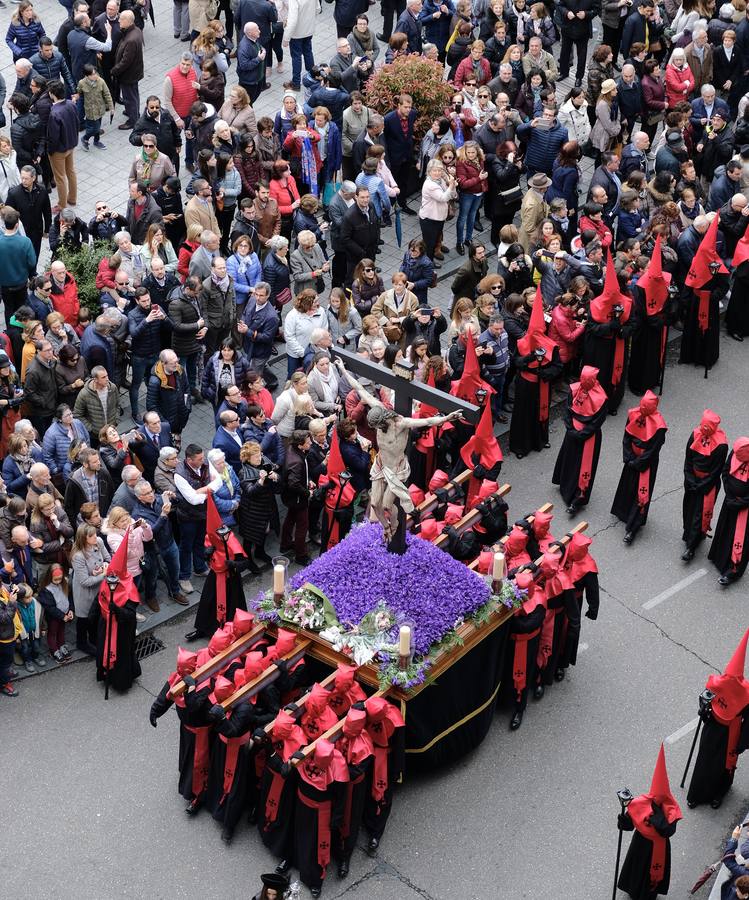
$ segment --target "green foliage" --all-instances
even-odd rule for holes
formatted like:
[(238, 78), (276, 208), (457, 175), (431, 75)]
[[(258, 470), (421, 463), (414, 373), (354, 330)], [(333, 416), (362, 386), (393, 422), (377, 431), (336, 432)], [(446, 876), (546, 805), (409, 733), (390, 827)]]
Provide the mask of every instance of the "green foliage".
[(384, 66), (369, 78), (364, 89), (365, 99), (368, 106), (383, 115), (395, 109), (397, 96), (403, 92), (412, 95), (414, 108), (419, 114), (415, 124), (415, 136), (419, 143), (431, 126), (434, 119), (443, 115), (454, 91), (453, 86), (444, 81), (444, 70), (441, 63), (413, 54), (396, 58), (393, 62)]
[(76, 252), (60, 247), (54, 258), (64, 262), (68, 271), (72, 274), (76, 281), (78, 288), (78, 294), (81, 305), (89, 309), (92, 320), (98, 315), (101, 310), (99, 300), (100, 291), (96, 286), (96, 276), (99, 264), (103, 257), (111, 255), (113, 251), (110, 243), (106, 241), (96, 241), (92, 247)]

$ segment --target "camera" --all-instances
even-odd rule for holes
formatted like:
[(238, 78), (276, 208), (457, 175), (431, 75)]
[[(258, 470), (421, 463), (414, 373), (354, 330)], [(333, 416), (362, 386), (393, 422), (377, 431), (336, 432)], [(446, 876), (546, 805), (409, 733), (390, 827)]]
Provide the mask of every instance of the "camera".
[(279, 466), (274, 463), (269, 462), (264, 464), (259, 467), (259, 471), (265, 472), (266, 475), (269, 475), (279, 470)]

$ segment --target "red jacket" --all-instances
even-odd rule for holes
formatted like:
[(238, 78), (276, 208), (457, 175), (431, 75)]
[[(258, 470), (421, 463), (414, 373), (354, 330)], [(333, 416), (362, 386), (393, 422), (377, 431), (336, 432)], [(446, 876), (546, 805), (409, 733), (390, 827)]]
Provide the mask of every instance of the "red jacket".
[(72, 326), (76, 326), (80, 304), (78, 296), (78, 290), (76, 281), (70, 273), (66, 271), (64, 286), (61, 291), (50, 272), (46, 272), (46, 277), (50, 278), (52, 285), (52, 291), (51, 298), (54, 309), (63, 315), (66, 322)]
[(595, 221), (584, 215), (580, 217), (578, 229), (580, 233), (588, 229), (595, 230), (604, 248), (611, 245), (613, 238), (612, 232), (603, 220)]
[(95, 280), (96, 288), (100, 291), (108, 288), (115, 290), (116, 286), (114, 278), (118, 268), (111, 268), (109, 264), (109, 256), (104, 256), (101, 260), (99, 264)]
[(565, 307), (558, 303), (551, 311), (551, 321), (548, 331), (549, 338), (558, 344), (561, 362), (565, 363), (578, 356), (578, 345), (586, 327), (575, 319), (570, 307)]
[[(677, 70), (670, 62), (666, 67), (665, 81), (666, 93), (666, 97), (669, 109), (671, 109), (680, 101), (690, 99), (695, 89), (695, 80), (690, 68), (687, 64), (682, 70)], [(684, 81), (688, 83), (687, 87), (684, 86)]]
[(483, 164), (476, 165), (467, 161), (462, 161), (458, 160), (456, 167), (456, 175), (459, 189), (463, 192), (476, 194), (477, 193), (487, 191), (488, 179), (480, 179), (481, 172), (485, 171)]
[[(473, 112), (469, 106), (464, 105), (461, 110), (464, 117), (462, 124), (462, 128), (464, 141), (468, 141), (472, 139), (473, 129), (476, 125), (477, 121)], [(455, 119), (451, 118), (451, 113), (454, 113), (454, 108), (444, 108), (444, 115), (449, 121), (452, 133), (456, 134), (457, 128)]]
[(279, 179), (274, 178), (270, 179), (269, 188), (270, 197), (276, 201), (281, 215), (291, 215), (293, 212), (292, 203), (300, 198), (299, 192), (294, 177), (288, 174), (286, 187)]
[[(301, 158), (302, 150), (302, 140), (294, 136), (293, 131), (288, 134), (283, 143), (283, 149), (286, 150), (290, 157)], [(309, 128), (308, 135), (310, 140), (315, 161), (316, 169), (319, 173), (322, 167), (322, 162), (319, 155), (317, 144), (320, 140), (320, 135), (315, 131)]]
[(192, 256), (195, 251), (200, 245), (200, 241), (190, 242), (186, 240), (180, 247), (178, 253), (178, 263), (177, 272), (183, 283), (189, 275), (189, 267)]
[[(473, 74), (473, 60), (470, 55), (461, 61), (458, 66), (455, 74), (454, 83), (457, 89), (461, 89), (466, 78), (469, 74)], [(479, 61), (480, 73), (477, 82), (478, 86), (484, 85), (490, 81), (492, 77), (490, 64), (488, 60), (482, 57)]]

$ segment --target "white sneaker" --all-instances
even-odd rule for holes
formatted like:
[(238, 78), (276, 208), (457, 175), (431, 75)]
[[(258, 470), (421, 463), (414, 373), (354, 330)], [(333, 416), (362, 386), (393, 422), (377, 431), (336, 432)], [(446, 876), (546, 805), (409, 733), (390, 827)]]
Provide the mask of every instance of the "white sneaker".
[(181, 589), (182, 589), (183, 593), (188, 594), (194, 592), (194, 588), (192, 584), (189, 580), (180, 580), (179, 583)]
[(146, 620), (146, 616), (140, 613), (136, 613), (136, 621), (141, 622), (147, 621)]

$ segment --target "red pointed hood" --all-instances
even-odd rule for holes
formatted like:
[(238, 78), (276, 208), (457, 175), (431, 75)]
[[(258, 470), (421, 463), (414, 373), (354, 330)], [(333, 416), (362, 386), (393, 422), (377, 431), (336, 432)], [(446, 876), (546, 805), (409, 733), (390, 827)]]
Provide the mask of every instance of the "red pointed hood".
[(367, 715), (366, 710), (353, 708), (349, 710), (343, 723), (343, 735), (348, 738), (355, 737), (359, 735), (363, 732), (366, 722)]
[(749, 479), (749, 438), (745, 437), (739, 437), (733, 444), (731, 460), (730, 461), (730, 474), (734, 477), (744, 482)]
[(493, 394), (493, 389), (481, 379), (478, 359), (475, 349), (475, 340), (472, 329), (466, 329), (464, 341), (466, 348), (465, 362), (463, 372), (459, 380), (452, 382), (450, 393), (472, 403), (476, 403), (476, 392), (481, 389)]
[(614, 306), (619, 305), (623, 307), (623, 311), (620, 317), (620, 322), (626, 322), (630, 315), (632, 302), (631, 298), (621, 292), (614, 264), (613, 254), (610, 249), (607, 256), (606, 270), (603, 290), (602, 294), (592, 300), (590, 306), (590, 315), (593, 320), (599, 323), (604, 323), (611, 319)]
[(334, 781), (345, 782), (349, 780), (348, 768), (341, 754), (330, 741), (322, 738), (316, 741), (313, 754), (297, 766), (297, 771), (302, 779), (318, 790), (323, 791)]
[(233, 633), (227, 629), (223, 628), (216, 631), (209, 641), (208, 648), (209, 654), (213, 657), (225, 650), (233, 643)]
[(209, 696), (211, 703), (218, 704), (229, 698), (235, 691), (235, 687), (234, 682), (220, 675), (215, 679), (213, 691)]
[(657, 235), (651, 259), (645, 271), (637, 281), (637, 286), (642, 289), (645, 295), (645, 307), (648, 315), (658, 315), (662, 311), (668, 296), (668, 288), (672, 279), (672, 274), (663, 271), (662, 263), (661, 236)]
[[(222, 526), (223, 522), (214, 501), (212, 491), (208, 491), (206, 498), (206, 526), (205, 547), (213, 546), (222, 560), (224, 556), (224, 544), (216, 530)], [(245, 556), (244, 551), (236, 536), (231, 531), (226, 545), (228, 550), (230, 560)]]
[(348, 712), (342, 726), (342, 733), (341, 750), (347, 762), (351, 765), (359, 765), (374, 754), (374, 748), (372, 740), (365, 728), (367, 715), (365, 710), (352, 708)]
[(473, 454), (478, 454), (480, 464), (489, 470), (497, 463), (503, 461), (503, 456), (494, 432), (491, 409), (491, 404), (487, 397), (481, 417), (474, 433), (464, 445), (461, 451), (461, 458), (468, 468), (473, 469), (476, 463), (472, 460)]
[(346, 468), (341, 455), (337, 430), (338, 429), (334, 428), (331, 435), (327, 467), (327, 474), (329, 478), (339, 480), (341, 474)]
[(447, 473), (442, 470), (438, 469), (434, 471), (434, 472), (428, 484), (428, 490), (432, 492), (447, 485), (449, 481), (449, 477)]
[(544, 316), (543, 299), (539, 283), (537, 287), (535, 298), (532, 306), (527, 333), (517, 341), (518, 353), (523, 356), (533, 353), (537, 349), (542, 347), (546, 349), (546, 359), (550, 361), (556, 343), (546, 336), (546, 324)]
[(444, 523), (438, 523), (434, 518), (430, 517), (421, 521), (420, 529), (417, 533), (417, 536), (425, 540), (432, 542), (442, 533), (444, 527)]
[(411, 484), (408, 488), (409, 494), (414, 505), (414, 506), (418, 506), (424, 501), (425, 497), (424, 491), (415, 484)]
[[(416, 418), (427, 418), (440, 415), (439, 410), (435, 407), (424, 402), (420, 402)], [(428, 387), (435, 388), (435, 380), (434, 369), (431, 369), (426, 384)], [(475, 348), (473, 348), (473, 356), (476, 358)]]
[(629, 410), (625, 431), (637, 439), (643, 441), (648, 441), (655, 435), (658, 430), (667, 428), (666, 422), (658, 410), (659, 398), (649, 389), (641, 399), (638, 406)]
[[(600, 410), (607, 399), (605, 391), (598, 381), (599, 370), (595, 367), (586, 365), (582, 369), (579, 382), (570, 385), (572, 411), (580, 416), (589, 417), (596, 414)], [(584, 428), (583, 424), (573, 419), (573, 425), (578, 430)]]
[(339, 663), (335, 674), (334, 683), (334, 690), (338, 692), (345, 692), (351, 689), (354, 683), (354, 679), (357, 667), (343, 663)]
[(711, 262), (719, 263), (718, 274), (729, 274), (717, 250), (717, 237), (720, 215), (716, 214), (702, 239), (685, 279), (685, 285), (697, 289), (704, 287), (713, 277), (709, 267)]
[[(107, 574), (119, 577), (119, 583), (114, 592), (114, 602), (117, 607), (122, 607), (129, 599), (137, 604), (140, 600), (138, 591), (134, 583), (132, 575), (128, 572), (127, 563), (130, 527), (128, 527), (122, 541), (107, 565)], [(105, 578), (101, 583), (99, 594), (99, 602), (103, 615), (108, 615), (110, 596), (110, 591)]]
[(478, 502), (492, 495), (497, 491), (499, 486), (497, 481), (484, 479), (480, 486), (478, 496)]
[(307, 715), (314, 717), (318, 717), (328, 708), (330, 699), (330, 694), (320, 683), (314, 683), (306, 699), (305, 709)]
[(738, 242), (733, 257), (732, 264), (734, 268), (738, 267), (739, 265), (749, 259), (749, 232), (745, 232), (744, 234)]
[(738, 678), (744, 678), (747, 643), (749, 636), (749, 629), (747, 629), (727, 665), (723, 674), (732, 676)]
[(534, 535), (537, 539), (541, 539), (545, 537), (549, 534), (551, 523), (553, 519), (553, 514), (539, 510), (536, 510), (533, 515), (532, 530)]
[(444, 520), (444, 525), (454, 525), (464, 516), (463, 506), (458, 504), (451, 504), (447, 504)]
[(535, 583), (534, 577), (532, 572), (528, 570), (524, 570), (517, 573), (515, 578), (516, 586), (521, 590), (527, 591), (527, 596), (522, 605), (522, 610), (525, 614), (529, 614), (533, 612), (539, 604), (545, 604), (545, 598), (542, 591), (540, 591)]
[(526, 550), (528, 541), (528, 534), (526, 530), (518, 526), (514, 525), (504, 540), (504, 549), (507, 556), (514, 557)]
[(713, 453), (718, 447), (727, 443), (727, 437), (724, 431), (719, 428), (721, 417), (711, 409), (705, 409), (699, 426), (693, 430), (693, 441), (690, 448), (695, 452), (707, 456)]
[(254, 614), (238, 608), (235, 612), (232, 622), (234, 634), (238, 637), (248, 633), (253, 627), (255, 619)]
[(245, 659), (244, 668), (245, 677), (247, 682), (251, 681), (257, 678), (271, 663), (263, 654), (257, 651), (253, 651), (248, 653)]
[(194, 672), (197, 666), (197, 653), (189, 651), (181, 647), (178, 647), (176, 669), (177, 673), (181, 676)]
[(722, 675), (711, 675), (708, 679), (706, 687), (715, 694), (712, 704), (713, 715), (723, 723), (727, 724), (740, 714), (744, 707), (749, 704), (749, 683), (744, 677), (747, 642), (749, 638), (749, 629), (747, 629), (727, 665)]
[(652, 804), (657, 803), (663, 810), (664, 815), (670, 825), (682, 819), (682, 812), (671, 791), (666, 766), (664, 748), (661, 744), (649, 793), (641, 795), (633, 799), (627, 810), (638, 831), (647, 837), (651, 836), (649, 832), (656, 833), (648, 821), (653, 811)]
[(278, 631), (275, 646), (277, 658), (282, 657), (291, 652), (295, 648), (297, 637), (297, 633), (279, 628)]
[(271, 732), (273, 741), (282, 741), (289, 737), (295, 724), (295, 718), (288, 712), (284, 710), (280, 710), (277, 715), (274, 721)]
[(573, 582), (577, 582), (588, 573), (598, 573), (598, 566), (588, 550), (593, 540), (581, 532), (575, 532), (567, 545), (566, 564)]

